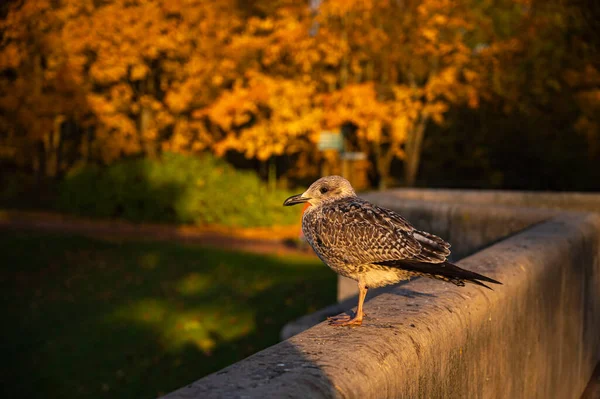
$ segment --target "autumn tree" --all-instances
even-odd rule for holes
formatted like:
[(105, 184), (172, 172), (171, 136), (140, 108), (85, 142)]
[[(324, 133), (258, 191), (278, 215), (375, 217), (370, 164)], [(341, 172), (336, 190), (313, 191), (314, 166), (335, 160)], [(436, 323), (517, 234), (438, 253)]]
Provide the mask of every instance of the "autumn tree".
[(357, 127), (359, 150), (375, 155), (377, 169), (384, 183), (388, 180), (392, 160), (396, 157), (405, 157), (407, 184), (414, 184), (424, 130), (430, 120), (440, 124), (449, 105), (461, 101), (477, 105), (476, 73), (466, 68), (471, 50), (465, 43), (471, 26), (465, 19), (465, 6), (458, 9), (452, 1), (408, 2), (402, 5), (396, 2), (343, 1), (331, 0), (314, 3), (313, 9), (290, 2), (277, 2), (248, 17), (245, 29), (233, 37), (227, 48), (231, 62), (239, 76), (232, 88), (224, 90), (213, 104), (195, 113), (212, 128), (211, 135), (216, 141), (214, 148), (219, 152), (233, 149), (261, 159), (296, 151), (305, 151), (316, 141), (320, 130), (338, 130), (348, 122)]
[(55, 8), (51, 1), (43, 1), (15, 3), (1, 24), (2, 40), (0, 47), (0, 70), (2, 74), (0, 81), (0, 123), (2, 127), (0, 134), (0, 144), (19, 164), (31, 166), (42, 175), (54, 175), (60, 172), (64, 166), (61, 157), (67, 144), (61, 128), (66, 121), (83, 121), (86, 115), (84, 96), (78, 86), (81, 81), (73, 78), (69, 70), (68, 61), (69, 53), (61, 46), (61, 33), (65, 26), (65, 19), (62, 14), (64, 8)]
[(195, 116), (210, 127), (214, 150), (220, 155), (231, 149), (243, 153), (248, 157), (264, 161), (273, 156), (314, 150), (314, 145), (320, 128), (322, 111), (316, 102), (319, 88), (314, 63), (320, 57), (310, 49), (315, 39), (310, 36), (310, 10), (305, 5), (290, 1), (280, 1), (273, 4), (254, 2), (253, 6), (245, 10), (246, 23), (244, 29), (232, 37), (224, 51), (224, 60), (233, 72), (215, 101), (203, 108), (196, 110)]
[(45, 154), (55, 147), (64, 123), (71, 120), (87, 134), (80, 142), (82, 155), (106, 162), (128, 155), (143, 154), (154, 156), (163, 149), (182, 150), (191, 148), (202, 149), (211, 142), (204, 127), (191, 120), (192, 112), (214, 100), (225, 79), (217, 79), (226, 73), (225, 61), (218, 51), (238, 25), (231, 9), (235, 2), (171, 1), (130, 1), (118, 0), (101, 2), (72, 0), (50, 1), (26, 1), (12, 6), (2, 27), (4, 33), (0, 54), (0, 70), (4, 71), (0, 106), (4, 109), (7, 136), (21, 136), (28, 146), (38, 142), (44, 143)]
[[(542, 108), (567, 86), (581, 109), (576, 128), (593, 138), (598, 130), (596, 91), (598, 69), (583, 38), (586, 31), (581, 7), (557, 1), (497, 0), (482, 2), (478, 0), (314, 0), (308, 3), (289, 0), (240, 2), (235, 0), (25, 0), (12, 3), (1, 25), (0, 62), (0, 127), (1, 153), (32, 166), (42, 174), (56, 175), (69, 168), (64, 151), (77, 152), (82, 161), (110, 162), (128, 155), (158, 156), (161, 151), (225, 153), (232, 150), (263, 162), (281, 154), (304, 160), (304, 154), (315, 153), (319, 132), (352, 125), (355, 149), (369, 154), (383, 187), (390, 181), (392, 160), (401, 159), (404, 166), (403, 184), (416, 184), (422, 148), (428, 127), (445, 123), (448, 110), (457, 106), (478, 107), (481, 101), (499, 99), (507, 109)], [(575, 46), (568, 47), (568, 36), (577, 31)]]
[(161, 149), (185, 150), (189, 147), (203, 149), (209, 140), (205, 128), (190, 120), (192, 112), (214, 100), (216, 92), (227, 79), (227, 63), (219, 50), (237, 28), (239, 23), (231, 9), (234, 2), (224, 1), (217, 2), (160, 0), (135, 2), (115, 0), (95, 8), (83, 18), (72, 20), (69, 31), (74, 37), (70, 53), (80, 57), (82, 61), (76, 73), (85, 76), (87, 100), (96, 118), (96, 134), (98, 146), (111, 151), (103, 151), (105, 158), (116, 158), (121, 153), (142, 153), (152, 157), (157, 155)]
[[(575, 131), (587, 137), (591, 156), (600, 156), (600, 148), (597, 144), (600, 136), (600, 64), (598, 56), (600, 48), (597, 19), (600, 15), (600, 8), (595, 2), (533, 1), (515, 1), (518, 6), (505, 12), (504, 18), (495, 21), (496, 28), (504, 34), (483, 50), (481, 67), (491, 101), (501, 105), (508, 115), (518, 113), (534, 118), (575, 112), (573, 126)], [(513, 21), (508, 25), (507, 20)]]

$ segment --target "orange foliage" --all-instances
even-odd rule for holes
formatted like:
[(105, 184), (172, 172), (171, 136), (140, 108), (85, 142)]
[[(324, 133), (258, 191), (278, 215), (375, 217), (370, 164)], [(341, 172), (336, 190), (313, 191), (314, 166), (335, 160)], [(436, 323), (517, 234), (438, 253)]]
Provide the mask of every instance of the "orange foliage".
[[(444, 123), (446, 113), (455, 103), (478, 107), (481, 97), (489, 95), (489, 86), (507, 87), (506, 82), (487, 78), (489, 71), (501, 72), (503, 61), (521, 50), (526, 42), (515, 34), (503, 38), (494, 31), (495, 14), (529, 6), (528, 2), (505, 0), (490, 3), (471, 0), (410, 0), (406, 1), (324, 0), (309, 4), (290, 0), (241, 2), (233, 0), (57, 0), (27, 0), (14, 5), (1, 25), (0, 70), (4, 72), (0, 85), (0, 143), (16, 146), (23, 162), (34, 162), (31, 150), (41, 143), (46, 155), (58, 152), (62, 141), (70, 140), (80, 151), (83, 160), (99, 159), (107, 162), (126, 155), (142, 153), (152, 157), (163, 150), (191, 152), (210, 150), (220, 155), (231, 149), (262, 161), (276, 155), (314, 151), (320, 130), (337, 130), (349, 122), (356, 127), (358, 149), (377, 155), (377, 172), (386, 177), (394, 157), (406, 159), (407, 182), (414, 181), (424, 131), (428, 123)], [(79, 127), (79, 133), (64, 137), (62, 124), (69, 121)], [(55, 172), (67, 167), (54, 158), (46, 156)], [(525, 10), (515, 17), (527, 19)]]

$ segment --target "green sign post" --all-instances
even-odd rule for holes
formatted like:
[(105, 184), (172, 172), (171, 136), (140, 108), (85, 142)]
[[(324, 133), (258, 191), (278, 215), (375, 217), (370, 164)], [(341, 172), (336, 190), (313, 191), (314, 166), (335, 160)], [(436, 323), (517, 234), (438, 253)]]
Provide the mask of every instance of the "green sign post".
[(343, 137), (341, 133), (337, 132), (326, 131), (322, 131), (319, 136), (318, 147), (319, 151), (332, 150), (336, 150), (342, 153), (343, 149)]

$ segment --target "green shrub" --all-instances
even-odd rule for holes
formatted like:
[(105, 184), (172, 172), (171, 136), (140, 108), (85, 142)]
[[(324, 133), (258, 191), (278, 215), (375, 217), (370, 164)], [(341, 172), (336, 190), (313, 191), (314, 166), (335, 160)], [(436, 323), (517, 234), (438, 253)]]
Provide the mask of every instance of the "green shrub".
[(219, 224), (231, 226), (263, 226), (292, 224), (299, 219), (299, 211), (282, 207), (282, 201), (292, 193), (283, 190), (269, 191), (255, 173), (238, 171), (222, 160), (209, 155), (198, 157), (167, 153), (159, 160), (140, 159), (123, 161), (107, 167), (87, 166), (71, 172), (60, 185), (60, 193), (57, 205), (60, 210), (87, 216), (106, 217), (116, 217), (134, 221), (167, 222), (205, 224)]

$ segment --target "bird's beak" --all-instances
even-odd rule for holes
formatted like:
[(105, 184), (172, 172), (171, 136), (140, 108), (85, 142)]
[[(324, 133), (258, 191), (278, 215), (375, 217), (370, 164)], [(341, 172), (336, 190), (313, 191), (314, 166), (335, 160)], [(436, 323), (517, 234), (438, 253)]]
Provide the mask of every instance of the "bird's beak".
[(288, 198), (284, 201), (283, 206), (290, 206), (302, 203), (304, 203), (310, 200), (311, 198), (301, 196), (304, 194), (298, 194)]

